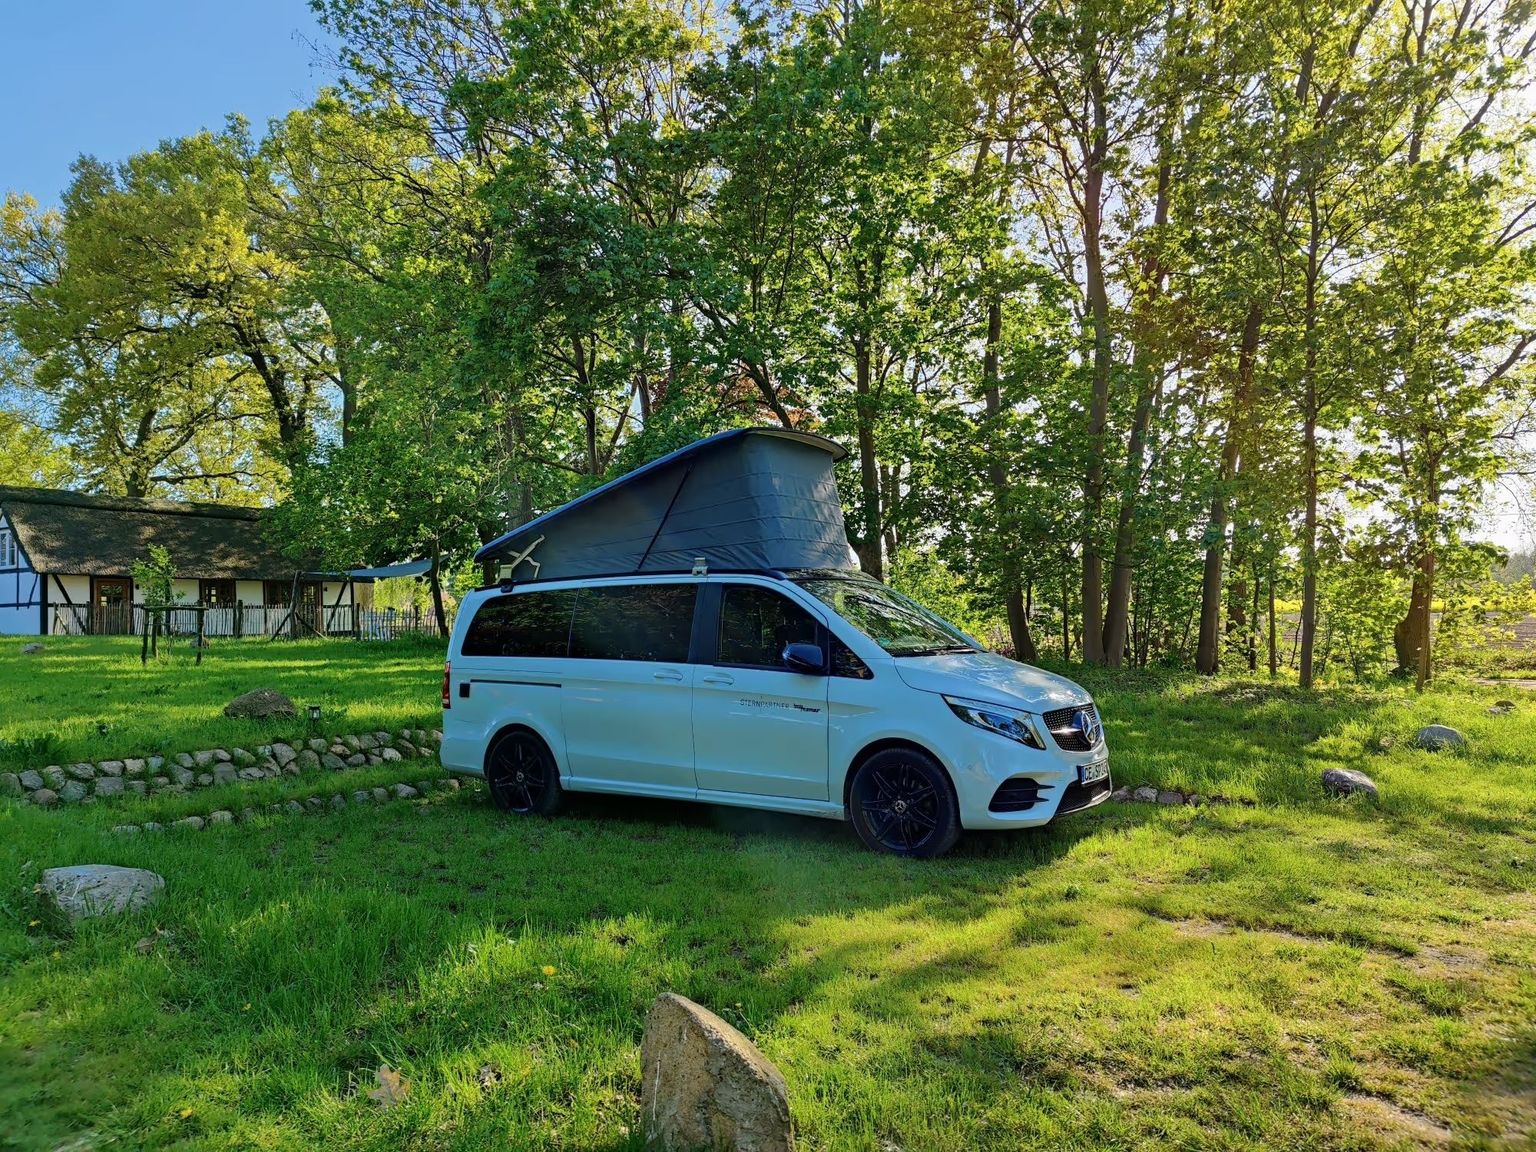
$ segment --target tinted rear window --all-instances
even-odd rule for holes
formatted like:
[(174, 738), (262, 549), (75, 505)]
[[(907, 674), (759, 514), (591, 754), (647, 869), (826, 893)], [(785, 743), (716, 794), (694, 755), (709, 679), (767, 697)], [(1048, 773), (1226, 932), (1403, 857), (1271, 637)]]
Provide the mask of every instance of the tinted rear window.
[(688, 659), (696, 590), (694, 584), (658, 584), (588, 588), (581, 590), (571, 631), (571, 656), (575, 658), (626, 660), (683, 663)]
[(521, 657), (567, 657), (573, 607), (577, 597), (575, 589), (516, 593), (484, 601), (470, 625), (463, 644), (464, 656)]

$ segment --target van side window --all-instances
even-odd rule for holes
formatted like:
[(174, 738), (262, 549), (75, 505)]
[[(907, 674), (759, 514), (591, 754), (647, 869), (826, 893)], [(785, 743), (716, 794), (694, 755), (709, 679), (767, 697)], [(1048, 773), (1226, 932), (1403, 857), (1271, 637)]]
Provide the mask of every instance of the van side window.
[(862, 679), (873, 679), (873, 673), (865, 662), (845, 644), (835, 636), (831, 636), (832, 655), (831, 660), (832, 675), (840, 677)]
[(571, 656), (575, 658), (687, 663), (696, 595), (695, 584), (657, 584), (596, 587), (581, 589), (572, 626)]
[(462, 650), (465, 656), (513, 657), (567, 657), (572, 614), (577, 594), (573, 589), (514, 593), (490, 599), (483, 603), (467, 630)]
[(818, 623), (810, 614), (783, 595), (771, 589), (750, 585), (727, 585), (723, 590), (719, 624), (717, 664), (783, 669), (783, 648), (793, 642), (818, 644)]

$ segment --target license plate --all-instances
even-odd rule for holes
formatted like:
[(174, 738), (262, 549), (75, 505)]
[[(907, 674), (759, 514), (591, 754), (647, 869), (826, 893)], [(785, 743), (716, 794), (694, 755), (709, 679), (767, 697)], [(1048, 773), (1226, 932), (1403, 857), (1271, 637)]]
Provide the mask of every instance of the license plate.
[(1093, 784), (1107, 779), (1109, 775), (1109, 767), (1107, 759), (1085, 765), (1080, 770), (1080, 779), (1082, 784), (1087, 785)]

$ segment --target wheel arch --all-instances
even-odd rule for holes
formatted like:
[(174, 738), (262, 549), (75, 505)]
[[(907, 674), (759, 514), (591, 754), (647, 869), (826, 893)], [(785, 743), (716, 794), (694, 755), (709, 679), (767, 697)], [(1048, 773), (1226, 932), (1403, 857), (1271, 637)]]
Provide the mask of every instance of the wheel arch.
[(514, 732), (524, 732), (537, 738), (544, 746), (555, 764), (557, 775), (561, 769), (561, 761), (548, 737), (532, 725), (520, 721), (505, 723), (496, 728), (485, 743), (485, 750), (482, 756), (482, 772), (485, 779), (489, 780), (490, 757), (498, 742), (505, 736)]
[(852, 782), (862, 765), (878, 753), (893, 749), (905, 749), (918, 752), (932, 759), (940, 768), (958, 806), (958, 795), (952, 772), (941, 756), (918, 740), (902, 737), (885, 737), (870, 742), (861, 748), (851, 760), (845, 772), (841, 792), (845, 817), (848, 813)]

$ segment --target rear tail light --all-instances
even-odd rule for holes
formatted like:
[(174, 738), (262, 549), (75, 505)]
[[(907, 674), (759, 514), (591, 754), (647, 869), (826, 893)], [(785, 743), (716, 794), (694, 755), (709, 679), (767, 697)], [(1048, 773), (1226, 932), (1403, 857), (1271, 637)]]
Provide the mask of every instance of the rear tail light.
[(444, 710), (451, 708), (451, 695), (450, 691), (451, 683), (451, 662), (445, 662), (442, 686), (442, 707)]

